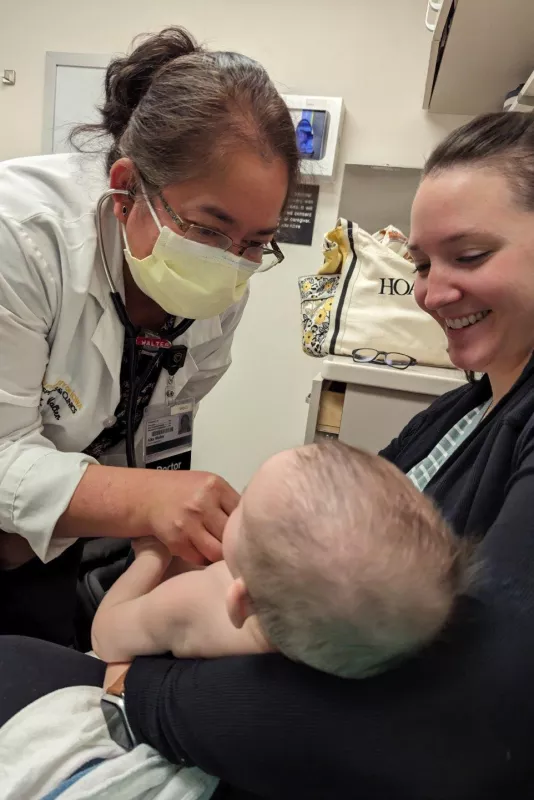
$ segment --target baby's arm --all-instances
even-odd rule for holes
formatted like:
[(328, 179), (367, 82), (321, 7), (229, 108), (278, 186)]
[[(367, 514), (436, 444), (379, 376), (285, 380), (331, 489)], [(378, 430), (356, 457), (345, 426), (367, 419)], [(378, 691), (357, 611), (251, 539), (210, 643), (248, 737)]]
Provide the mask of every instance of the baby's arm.
[(262, 648), (254, 634), (254, 627), (247, 622), (242, 629), (235, 629), (226, 612), (226, 594), (233, 579), (225, 563), (219, 562), (199, 571), (193, 571), (178, 575), (158, 585), (168, 568), (169, 560), (161, 546), (156, 543), (139, 550), (134, 562), (112, 587), (105, 597), (94, 620), (92, 633), (93, 649), (104, 660), (109, 662), (128, 661), (139, 655), (163, 653), (171, 651), (176, 657), (212, 657), (260, 652)]
[(148, 538), (136, 540), (135, 547), (136, 556), (133, 563), (117, 580), (103, 598), (94, 619), (91, 633), (93, 650), (102, 659), (109, 662), (130, 661), (131, 657), (125, 654), (133, 649), (139, 654), (146, 652), (154, 652), (151, 631), (144, 628), (139, 622), (139, 601), (161, 583), (170, 567), (172, 559), (171, 554), (159, 541)]

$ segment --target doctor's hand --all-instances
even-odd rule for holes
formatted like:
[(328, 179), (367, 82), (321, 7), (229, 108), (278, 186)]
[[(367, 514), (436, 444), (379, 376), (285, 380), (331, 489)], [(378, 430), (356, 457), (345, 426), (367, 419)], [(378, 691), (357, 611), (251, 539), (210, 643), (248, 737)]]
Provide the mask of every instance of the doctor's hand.
[(154, 537), (164, 544), (173, 556), (177, 556), (194, 565), (203, 565), (223, 559), (221, 541), (228, 518), (238, 505), (240, 498), (237, 492), (223, 479), (211, 473), (196, 471), (178, 471), (130, 469), (89, 464), (72, 497), (69, 506), (56, 523), (53, 534), (54, 538), (67, 539), (77, 537), (100, 537), (105, 536), (136, 539), (147, 536)]
[(224, 529), (228, 519), (239, 503), (240, 496), (225, 480), (214, 474), (198, 471), (177, 472), (158, 471), (144, 473), (150, 485), (139, 500), (140, 510), (145, 516), (146, 534), (156, 537), (168, 548), (172, 555), (178, 556), (190, 563), (198, 565), (221, 560), (223, 556), (221, 543)]

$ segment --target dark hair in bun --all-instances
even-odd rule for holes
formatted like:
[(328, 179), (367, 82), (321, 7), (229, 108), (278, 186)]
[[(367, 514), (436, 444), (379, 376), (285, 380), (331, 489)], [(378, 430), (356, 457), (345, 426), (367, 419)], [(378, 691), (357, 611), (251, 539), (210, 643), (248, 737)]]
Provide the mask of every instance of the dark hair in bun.
[(294, 129), (288, 109), (265, 70), (255, 61), (243, 55), (230, 52), (210, 52), (199, 46), (191, 35), (182, 27), (169, 27), (156, 34), (146, 36), (129, 55), (113, 60), (107, 70), (105, 82), (105, 102), (101, 109), (102, 123), (78, 126), (73, 133), (73, 141), (86, 134), (110, 136), (113, 142), (107, 157), (107, 170), (122, 156), (130, 157), (151, 190), (159, 191), (168, 185), (205, 174), (222, 163), (228, 153), (243, 147), (254, 150), (265, 159), (280, 158), (287, 164), (290, 190), (297, 178), (299, 161)]

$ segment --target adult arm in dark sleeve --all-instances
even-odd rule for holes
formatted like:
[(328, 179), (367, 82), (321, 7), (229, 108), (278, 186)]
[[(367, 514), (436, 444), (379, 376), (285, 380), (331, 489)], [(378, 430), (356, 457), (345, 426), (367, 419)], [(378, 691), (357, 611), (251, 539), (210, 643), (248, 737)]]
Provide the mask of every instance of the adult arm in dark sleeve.
[(126, 683), (127, 713), (136, 735), (175, 761), (183, 757), (237, 787), (267, 798), (321, 798), (346, 795), (348, 787), (356, 787), (359, 800), (382, 798), (393, 800), (492, 800), (533, 797), (534, 695), (534, 512), (534, 444), (524, 448), (518, 467), (510, 481), (503, 509), (480, 546), (481, 570), (473, 596), (464, 600), (440, 641), (401, 668), (373, 679), (353, 681), (326, 676), (276, 655), (229, 658), (210, 661), (176, 661), (169, 657), (136, 659)]
[(379, 453), (379, 455), (395, 464), (396, 459), (406, 443), (413, 440), (413, 439), (424, 424), (428, 416), (429, 409), (425, 409), (415, 415), (396, 437), (384, 448)]
[[(379, 455), (396, 464), (406, 445), (410, 445), (419, 438), (420, 433), (431, 424), (436, 436), (435, 443), (466, 413), (490, 396), (489, 384), (481, 380), (478, 384), (467, 384), (457, 389), (447, 392), (436, 399), (431, 405), (414, 416), (402, 430), (385, 448), (380, 451)], [(421, 458), (428, 456), (428, 447), (420, 453)], [(422, 447), (426, 447), (424, 438), (421, 443)]]

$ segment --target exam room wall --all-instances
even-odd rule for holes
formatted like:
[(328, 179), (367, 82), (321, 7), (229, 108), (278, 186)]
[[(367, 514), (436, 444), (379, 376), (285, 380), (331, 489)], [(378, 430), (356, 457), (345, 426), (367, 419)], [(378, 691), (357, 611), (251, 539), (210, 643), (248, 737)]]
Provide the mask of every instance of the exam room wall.
[[(186, 4), (168, 0), (129, 0), (127, 4), (96, 0), (89, 3), (72, 0), (23, 0), (17, 4), (0, 0), (0, 68), (17, 70), (16, 87), (0, 87), (0, 160), (40, 152), (41, 139), (45, 51), (108, 53), (123, 51), (136, 33), (158, 29), (167, 24), (182, 24), (213, 48), (240, 50), (263, 63), (283, 93), (343, 96), (347, 108), (340, 163), (372, 163), (420, 167), (432, 146), (449, 130), (462, 122), (464, 118), (426, 115), (421, 106), (431, 36), (424, 26), (425, 0), (225, 0), (197, 0)], [(303, 442), (307, 409), (305, 401), (313, 376), (320, 372), (321, 361), (307, 357), (300, 351), (298, 276), (316, 271), (321, 262), (321, 238), (336, 220), (341, 188), (341, 168), (336, 182), (321, 187), (313, 247), (284, 246), (287, 257), (281, 267), (252, 281), (252, 296), (235, 339), (232, 368), (219, 385), (203, 402), (196, 421), (194, 467), (219, 472), (240, 490), (255, 470), (271, 453)]]

